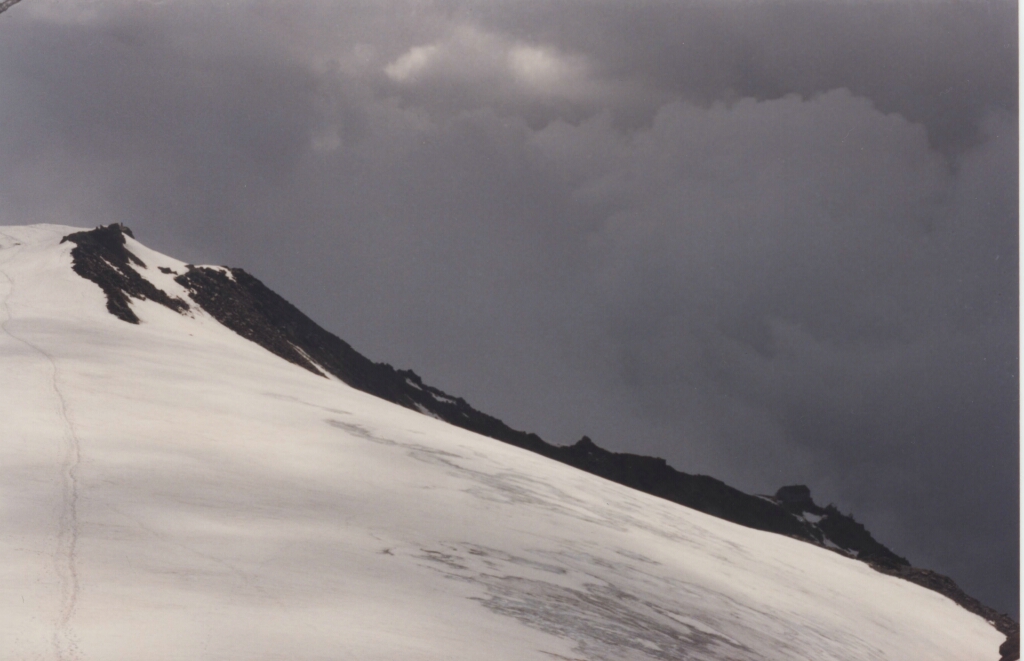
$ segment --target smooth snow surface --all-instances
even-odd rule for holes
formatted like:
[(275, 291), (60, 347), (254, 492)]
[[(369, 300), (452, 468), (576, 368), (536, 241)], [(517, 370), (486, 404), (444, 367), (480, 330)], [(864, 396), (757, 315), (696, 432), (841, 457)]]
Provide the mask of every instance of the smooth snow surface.
[[(0, 526), (0, 658), (114, 661), (281, 660), (682, 660), (992, 660), (1003, 638), (994, 628), (942, 596), (809, 544), (741, 527), (629, 489), (379, 400), (285, 362), (229, 331), (197, 309), (183, 316), (152, 302), (132, 301), (142, 324), (133, 326), (108, 314), (100, 288), (72, 273), (66, 226), (0, 227)], [(129, 248), (147, 263), (146, 277), (173, 296), (187, 296), (159, 266), (181, 271), (183, 264), (129, 241)]]

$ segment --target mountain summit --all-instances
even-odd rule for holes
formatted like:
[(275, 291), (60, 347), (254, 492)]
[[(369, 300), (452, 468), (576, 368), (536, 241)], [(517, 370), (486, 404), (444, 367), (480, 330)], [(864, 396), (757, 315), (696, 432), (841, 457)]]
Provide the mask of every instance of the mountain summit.
[(912, 567), (837, 508), (816, 505), (807, 486), (785, 486), (773, 496), (750, 496), (706, 476), (684, 474), (657, 458), (608, 452), (586, 438), (562, 448), (520, 431), (425, 383), (413, 373), (368, 360), (241, 269), (189, 265), (144, 247), (120, 224), (91, 230), (42, 225), (0, 228), (0, 420), (0, 492), (2, 496), (0, 659), (585, 659), (592, 660), (991, 659), (1015, 623), (973, 602), (945, 577)]

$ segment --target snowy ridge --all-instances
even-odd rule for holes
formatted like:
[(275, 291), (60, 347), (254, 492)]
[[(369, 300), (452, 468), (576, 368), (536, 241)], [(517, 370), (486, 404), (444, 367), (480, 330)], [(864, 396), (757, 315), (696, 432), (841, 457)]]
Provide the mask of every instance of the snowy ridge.
[[(259, 291), (243, 271), (217, 272), (184, 265), (123, 240), (137, 260), (103, 257), (140, 295), (124, 296), (136, 324), (110, 308), (107, 290), (74, 272), (74, 228), (35, 226), (0, 229), (0, 351), (5, 367), (0, 385), (0, 497), (5, 535), (0, 538), (0, 657), (15, 659), (554, 659), (994, 659), (1003, 636), (984, 620), (936, 593), (805, 542), (742, 526), (652, 496), (410, 410), (416, 402), (458, 407), (462, 401), (430, 388), (409, 372), (391, 371), (423, 398), (399, 405), (294, 365), (310, 361), (333, 374), (344, 366), (372, 387), (388, 386), (377, 371), (350, 356), (329, 357), (329, 340), (300, 325), (295, 331), (294, 360), (265, 349), (222, 320), (287, 352), (287, 347), (241, 312), (290, 315), (274, 298), (242, 297), (238, 306), (212, 306), (225, 282)], [(577, 453), (601, 460), (599, 451), (577, 443)], [(126, 272), (130, 270), (165, 295), (155, 295)]]
[[(66, 237), (77, 246), (72, 252), (77, 273), (97, 283), (107, 293), (109, 311), (125, 321), (137, 323), (128, 301), (148, 298), (184, 314), (195, 307), (204, 310), (233, 331), (287, 360), (322, 376), (333, 376), (361, 390), (425, 414), (541, 454), (617, 482), (747, 526), (792, 536), (848, 555), (897, 567), (910, 564), (878, 542), (850, 517), (831, 507), (827, 510), (817, 507), (806, 493), (804, 510), (790, 508), (773, 497), (764, 502), (705, 476), (691, 476), (671, 468), (661, 459), (606, 452), (586, 438), (573, 446), (555, 447), (533, 435), (511, 429), (499, 420), (474, 409), (465, 400), (451, 396), (423, 382), (415, 373), (393, 369), (390, 365), (372, 363), (340, 339), (326, 331), (248, 273), (223, 267), (198, 267), (172, 262), (139, 244), (125, 226), (113, 225)], [(808, 521), (803, 510), (827, 514), (826, 523)], [(154, 270), (146, 262), (161, 264)]]

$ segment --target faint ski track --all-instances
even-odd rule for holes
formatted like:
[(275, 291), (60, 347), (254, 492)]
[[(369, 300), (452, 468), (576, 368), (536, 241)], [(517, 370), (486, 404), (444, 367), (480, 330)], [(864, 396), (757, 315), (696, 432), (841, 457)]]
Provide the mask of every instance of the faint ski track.
[[(74, 661), (80, 658), (78, 646), (70, 623), (76, 610), (79, 588), (79, 580), (77, 569), (78, 515), (77, 511), (78, 491), (77, 472), (80, 460), (80, 443), (71, 420), (66, 399), (60, 388), (56, 361), (51, 354), (35, 344), (11, 332), (7, 325), (11, 318), (8, 302), (16, 283), (2, 267), (8, 260), (0, 264), (0, 273), (8, 284), (7, 293), (0, 302), (3, 320), (0, 324), (0, 329), (10, 337), (46, 358), (50, 366), (50, 385), (56, 397), (59, 414), (64, 426), (63, 443), (64, 456), (61, 461), (61, 509), (58, 521), (57, 548), (54, 555), (54, 564), (60, 585), (60, 608), (54, 624), (53, 645), (55, 656), (58, 661)], [(11, 242), (11, 247), (20, 246), (18, 242), (7, 234), (0, 232), (0, 236)]]

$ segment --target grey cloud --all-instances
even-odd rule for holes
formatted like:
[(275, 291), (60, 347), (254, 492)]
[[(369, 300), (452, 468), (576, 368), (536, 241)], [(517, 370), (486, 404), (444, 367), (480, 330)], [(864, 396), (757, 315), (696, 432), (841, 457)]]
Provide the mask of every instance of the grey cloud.
[(927, 127), (934, 145), (959, 149), (976, 139), (975, 125), (993, 105), (1016, 110), (1016, 7), (1010, 2), (878, 2), (867, 5), (854, 2), (811, 2), (800, 1), (758, 3), (666, 2), (580, 2), (493, 4), (477, 13), (484, 25), (495, 25), (512, 34), (559, 43), (592, 57), (596, 70), (613, 79), (642, 79), (655, 108), (667, 95), (704, 103), (748, 97), (769, 99), (795, 93), (807, 96), (841, 87), (873, 100), (883, 112), (896, 112)]

